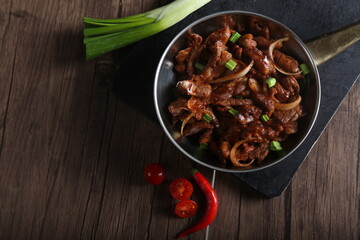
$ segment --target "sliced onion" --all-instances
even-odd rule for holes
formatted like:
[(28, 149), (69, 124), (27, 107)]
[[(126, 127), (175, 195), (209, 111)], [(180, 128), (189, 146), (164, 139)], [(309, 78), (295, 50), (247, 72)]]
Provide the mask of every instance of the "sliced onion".
[(230, 81), (236, 79), (242, 78), (249, 72), (252, 67), (254, 63), (254, 61), (251, 61), (249, 65), (248, 65), (242, 70), (234, 74), (229, 75), (221, 78), (219, 78), (215, 80), (209, 81), (210, 84), (217, 83), (225, 82)]
[(190, 114), (184, 119), (182, 123), (181, 128), (180, 134), (183, 135), (183, 130), (188, 121), (196, 114), (192, 113)]
[(286, 38), (279, 39), (270, 44), (269, 49), (269, 54), (270, 58), (273, 63), (274, 67), (280, 72), (285, 75), (297, 75), (301, 74), (302, 71), (300, 71), (293, 73), (287, 72), (282, 69), (276, 65), (276, 64), (273, 57), (273, 52), (275, 48), (277, 45), (278, 44), (289, 40), (289, 37), (284, 37)]
[(294, 108), (299, 105), (302, 99), (300, 95), (299, 95), (297, 99), (294, 101), (290, 103), (282, 103), (274, 102), (275, 109), (278, 110), (289, 110)]
[(230, 159), (234, 166), (239, 167), (245, 167), (249, 166), (253, 163), (255, 159), (252, 159), (250, 162), (246, 163), (240, 163), (236, 158), (236, 151), (239, 146), (244, 143), (250, 141), (249, 139), (245, 139), (247, 140), (242, 140), (235, 143), (232, 148), (230, 152)]
[(248, 82), (249, 86), (253, 92), (259, 92), (261, 91), (261, 87), (260, 85), (255, 79), (251, 78), (248, 80)]

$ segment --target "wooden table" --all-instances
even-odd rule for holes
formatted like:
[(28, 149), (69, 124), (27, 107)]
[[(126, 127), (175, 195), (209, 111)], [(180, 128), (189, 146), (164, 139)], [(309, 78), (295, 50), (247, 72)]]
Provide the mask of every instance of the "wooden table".
[[(0, 0), (0, 42), (1, 46), (0, 67), (0, 145), (0, 239), (172, 239), (181, 231), (198, 220), (200, 215), (192, 219), (178, 219), (173, 213), (175, 202), (168, 194), (168, 182), (156, 187), (150, 186), (144, 180), (142, 175), (143, 167), (150, 162), (160, 162), (167, 170), (168, 179), (190, 176), (183, 162), (187, 160), (169, 141), (158, 124), (149, 120), (120, 100), (109, 89), (106, 83), (120, 62), (123, 50), (88, 62), (84, 60), (82, 41), (82, 16), (111, 17), (130, 15), (154, 8), (160, 4), (158, 0), (124, 0), (82, 1)], [(215, 186), (220, 202), (218, 215), (210, 230), (210, 239), (359, 239), (360, 235), (360, 180), (359, 176), (360, 138), (360, 83), (357, 82), (286, 191), (279, 198), (267, 199), (230, 175), (218, 172)], [(197, 189), (194, 196), (203, 211), (204, 201), (201, 192)], [(205, 239), (205, 230), (192, 235), (190, 239)], [(212, 171), (199, 166), (200, 171), (210, 180)]]

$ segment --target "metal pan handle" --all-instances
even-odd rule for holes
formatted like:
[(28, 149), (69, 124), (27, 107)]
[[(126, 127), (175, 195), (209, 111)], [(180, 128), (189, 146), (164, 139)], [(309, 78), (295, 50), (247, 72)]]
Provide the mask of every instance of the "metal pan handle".
[(306, 42), (306, 45), (309, 49), (317, 66), (323, 63), (336, 55), (348, 47), (356, 42), (360, 39), (360, 21), (351, 25), (345, 27), (334, 32), (328, 33), (320, 36), (314, 39), (312, 39)]

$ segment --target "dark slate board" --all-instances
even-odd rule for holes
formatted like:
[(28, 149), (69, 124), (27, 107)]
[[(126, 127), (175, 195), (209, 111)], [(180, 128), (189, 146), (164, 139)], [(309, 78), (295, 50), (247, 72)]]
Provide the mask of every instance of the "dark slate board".
[[(163, 32), (140, 42), (132, 48), (124, 64), (121, 65), (112, 82), (113, 91), (124, 101), (136, 108), (142, 113), (157, 122), (153, 102), (153, 84), (156, 68), (160, 58), (167, 45), (175, 35), (193, 21), (212, 13), (228, 10), (240, 10), (256, 12), (270, 17), (281, 22), (290, 28), (303, 40), (310, 39), (325, 33), (333, 31), (360, 20), (360, 5), (358, 0), (350, 0), (341, 2), (334, 0), (301, 1), (301, 4), (296, 1), (251, 0), (229, 1), (214, 0), (189, 16), (184, 20)], [(297, 150), (288, 158), (276, 165), (260, 171), (234, 175), (269, 198), (278, 196), (283, 192), (336, 111), (342, 101), (356, 80), (359, 73), (360, 59), (360, 41), (319, 67), (322, 87), (321, 105), (318, 118), (309, 136)], [(141, 61), (141, 67), (139, 67), (139, 61)]]

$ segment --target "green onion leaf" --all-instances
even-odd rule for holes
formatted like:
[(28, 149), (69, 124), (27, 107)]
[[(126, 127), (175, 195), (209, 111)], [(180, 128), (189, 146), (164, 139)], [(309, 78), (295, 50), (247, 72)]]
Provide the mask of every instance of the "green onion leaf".
[(276, 79), (274, 78), (268, 78), (267, 80), (266, 78), (266, 83), (267, 83), (269, 88), (275, 86), (276, 83)]
[(84, 42), (86, 50), (86, 59), (92, 59), (109, 52), (128, 45), (153, 35), (166, 29), (177, 23), (196, 10), (212, 0), (176, 0), (162, 7), (143, 13), (126, 17), (114, 19), (96, 19), (84, 17), (83, 19), (84, 25)]
[(199, 149), (203, 150), (207, 150), (208, 148), (208, 143), (202, 143), (201, 145), (200, 143)]
[(279, 151), (283, 150), (282, 146), (281, 145), (278, 141), (271, 141), (270, 144), (269, 149), (272, 151)]
[(202, 117), (202, 119), (206, 122), (210, 123), (213, 118), (211, 118), (213, 117), (208, 114), (204, 114)]
[(225, 65), (226, 67), (227, 68), (231, 71), (236, 67), (237, 63), (231, 59), (227, 62), (226, 63)]
[(263, 115), (259, 118), (264, 122), (266, 122), (270, 119), (269, 116), (265, 114), (266, 115)]
[(202, 70), (206, 67), (202, 64), (198, 62), (196, 63), (195, 64), (195, 68), (201, 71)]
[(115, 33), (121, 31), (122, 31), (136, 27), (146, 25), (154, 22), (157, 20), (154, 18), (147, 18), (141, 21), (132, 22), (124, 24), (114, 24), (106, 26), (100, 27), (95, 27), (85, 28), (84, 31), (84, 35), (85, 37), (89, 37), (94, 36), (107, 34), (111, 33)]
[(239, 112), (236, 110), (232, 108), (231, 108), (227, 111), (230, 113), (234, 116), (236, 116)]
[(236, 43), (241, 36), (242, 35), (237, 32), (234, 32), (229, 39), (230, 42), (235, 43)]
[(301, 69), (303, 74), (305, 75), (309, 73), (310, 73), (310, 69), (306, 63), (304, 63), (300, 65), (300, 69)]
[(238, 99), (243, 99), (243, 96), (239, 95), (235, 95), (234, 97)]

